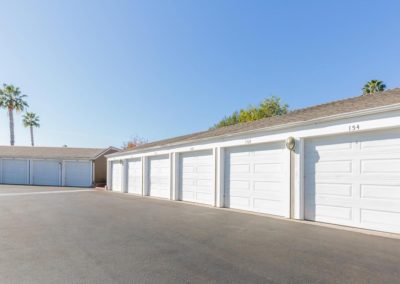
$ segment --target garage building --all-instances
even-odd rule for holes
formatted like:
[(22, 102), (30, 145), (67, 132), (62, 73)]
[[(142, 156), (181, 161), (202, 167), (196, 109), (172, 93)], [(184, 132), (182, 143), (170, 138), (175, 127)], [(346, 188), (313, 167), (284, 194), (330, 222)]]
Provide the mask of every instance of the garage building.
[(106, 184), (106, 160), (105, 155), (115, 153), (118, 149), (111, 147), (105, 149), (93, 148), (46, 147), (0, 146), (0, 184), (29, 185), (58, 186), (85, 187), (91, 187), (97, 184)]
[(400, 88), (375, 94), (360, 96), (293, 111), (284, 115), (145, 144), (131, 150), (108, 155), (108, 188), (113, 191), (132, 193), (166, 199), (184, 201), (274, 215), (289, 218), (314, 221), (395, 233), (400, 233)]

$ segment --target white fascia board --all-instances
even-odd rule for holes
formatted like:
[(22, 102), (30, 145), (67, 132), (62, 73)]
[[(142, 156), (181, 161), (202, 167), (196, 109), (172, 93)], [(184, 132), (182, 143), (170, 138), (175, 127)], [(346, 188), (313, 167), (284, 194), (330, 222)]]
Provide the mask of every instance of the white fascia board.
[(359, 129), (354, 132), (362, 132), (388, 128), (400, 127), (400, 111), (397, 104), (396, 110), (381, 112), (383, 111), (377, 111), (362, 115), (342, 117), (338, 119), (307, 121), (310, 123), (297, 123), (287, 127), (263, 129), (259, 129), (255, 131), (238, 133), (234, 134), (190, 141), (183, 143), (171, 145), (165, 145), (155, 148), (144, 149), (141, 151), (122, 153), (116, 157), (115, 154), (107, 159), (112, 160), (118, 160), (132, 158), (137, 158), (143, 156), (151, 156), (171, 153), (172, 152), (181, 152), (202, 150), (211, 149), (215, 147), (228, 147), (255, 144), (271, 142), (284, 141), (287, 137), (292, 136), (296, 138), (306, 138), (322, 136), (344, 134), (352, 132), (350, 128), (354, 125), (358, 125)]
[(121, 151), (121, 149), (111, 146), (107, 148), (106, 148), (101, 152), (91, 159), (95, 160), (100, 157), (104, 155), (107, 159), (107, 156), (112, 155), (115, 153), (108, 154), (106, 153), (112, 150), (115, 151)]

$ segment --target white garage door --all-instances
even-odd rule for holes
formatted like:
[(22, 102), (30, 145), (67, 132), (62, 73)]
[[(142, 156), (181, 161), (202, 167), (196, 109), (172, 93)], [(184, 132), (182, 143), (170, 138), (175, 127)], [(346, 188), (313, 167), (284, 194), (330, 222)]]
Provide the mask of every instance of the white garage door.
[(64, 166), (64, 172), (65, 186), (84, 187), (88, 187), (92, 186), (92, 161), (65, 161)]
[(231, 148), (226, 150), (225, 163), (225, 206), (228, 207), (288, 217), (290, 210), (290, 190), (289, 155), (289, 151), (284, 148), (284, 142), (268, 145), (240, 147)]
[(112, 191), (118, 192), (122, 192), (122, 171), (123, 165), (121, 161), (115, 161), (111, 163), (112, 171), (112, 183), (111, 188), (112, 186)]
[(170, 162), (169, 155), (164, 155), (160, 156), (150, 157), (148, 161), (149, 161), (149, 195), (152, 196), (166, 198), (170, 198)]
[(142, 162), (140, 158), (136, 158), (138, 159), (134, 159), (128, 160), (127, 165), (127, 174), (128, 178), (127, 183), (127, 187), (128, 193), (142, 194)]
[(33, 160), (31, 168), (32, 174), (32, 184), (36, 185), (55, 186), (60, 186), (61, 166), (59, 161), (51, 160)]
[(180, 154), (180, 199), (186, 201), (214, 205), (215, 203), (214, 171), (214, 161), (211, 149), (206, 151), (184, 153)]
[(28, 160), (10, 159), (3, 159), (2, 162), (2, 183), (7, 184), (28, 184), (29, 182), (29, 162)]
[(331, 137), (307, 141), (305, 150), (305, 219), (364, 228), (392, 232), (400, 233), (400, 130), (395, 131), (343, 136), (336, 138)]

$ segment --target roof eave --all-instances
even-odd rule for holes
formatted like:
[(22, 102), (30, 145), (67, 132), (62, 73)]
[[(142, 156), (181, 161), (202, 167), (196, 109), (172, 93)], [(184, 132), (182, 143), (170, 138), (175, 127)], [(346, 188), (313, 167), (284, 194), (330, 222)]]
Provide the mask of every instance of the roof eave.
[(96, 160), (91, 157), (41, 157), (23, 156), (15, 156), (7, 155), (3, 155), (1, 156), (0, 157), (2, 159), (19, 159), (38, 160), (63, 160), (67, 161), (71, 160), (88, 160), (92, 161)]
[[(111, 146), (107, 148), (106, 148), (101, 152), (94, 157), (93, 156), (93, 160), (95, 160), (103, 155), (108, 151), (112, 150), (121, 151), (121, 149)], [(104, 156), (107, 157), (110, 155), (114, 154), (113, 152), (112, 154), (106, 155)]]
[(321, 117), (309, 120), (290, 123), (275, 126), (258, 128), (257, 129), (242, 131), (234, 133), (229, 133), (221, 135), (210, 137), (195, 139), (188, 140), (156, 146), (141, 149), (137, 150), (132, 150), (124, 152), (113, 153), (105, 156), (109, 158), (128, 155), (147, 151), (152, 150), (174, 146), (177, 146), (194, 142), (210, 140), (217, 138), (221, 138), (237, 136), (245, 134), (256, 133), (266, 131), (270, 131), (286, 129), (296, 127), (303, 126), (311, 124), (331, 121), (335, 120), (355, 117), (368, 115), (390, 111), (399, 110), (400, 108), (400, 103), (394, 104), (350, 112), (328, 116)]

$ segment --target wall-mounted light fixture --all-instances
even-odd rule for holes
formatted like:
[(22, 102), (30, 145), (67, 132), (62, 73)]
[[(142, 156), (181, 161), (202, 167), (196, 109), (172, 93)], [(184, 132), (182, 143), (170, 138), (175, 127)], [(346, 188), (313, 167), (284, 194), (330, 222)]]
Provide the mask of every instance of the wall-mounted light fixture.
[(287, 138), (285, 144), (287, 149), (291, 151), (293, 151), (295, 148), (296, 142), (294, 137), (291, 136)]

